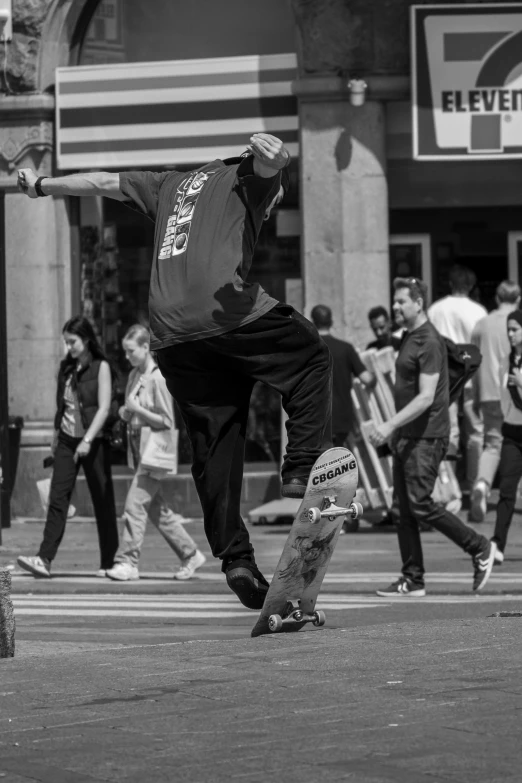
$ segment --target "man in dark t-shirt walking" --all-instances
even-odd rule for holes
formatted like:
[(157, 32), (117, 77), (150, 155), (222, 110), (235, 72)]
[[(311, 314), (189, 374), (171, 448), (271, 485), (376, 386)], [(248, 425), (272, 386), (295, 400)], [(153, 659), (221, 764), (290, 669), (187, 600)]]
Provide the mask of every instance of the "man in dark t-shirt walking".
[(375, 447), (390, 441), (393, 456), (394, 514), (398, 520), (398, 536), (402, 565), (402, 576), (387, 588), (377, 591), (378, 595), (387, 597), (391, 595), (420, 597), (425, 595), (423, 554), (418, 523), (424, 523), (443, 533), (472, 557), (474, 569), (473, 590), (477, 591), (483, 588), (489, 578), (494, 561), (496, 546), (467, 526), (456, 516), (434, 502), (432, 495), (440, 463), (445, 455), (449, 440), (449, 390), (446, 349), (444, 341), (426, 316), (427, 288), (423, 282), (415, 278), (397, 278), (394, 282), (394, 310), (404, 323), (406, 330), (396, 362), (395, 417), (377, 427), (371, 439)]
[(335, 338), (331, 333), (333, 322), (331, 309), (325, 305), (320, 304), (313, 307), (311, 311), (311, 319), (329, 350), (333, 361), (332, 384), (332, 441), (334, 446), (344, 446), (349, 435), (353, 434), (355, 429), (355, 421), (351, 394), (353, 383), (353, 377), (357, 377), (366, 386), (372, 388), (375, 384), (375, 375), (365, 367), (356, 350), (351, 343)]
[(314, 326), (291, 307), (271, 298), (258, 284), (246, 282), (261, 225), (283, 196), (288, 182), (287, 170), (290, 157), (281, 140), (269, 134), (257, 133), (252, 135), (245, 157), (214, 161), (190, 172), (168, 171), (163, 172), (87, 173), (55, 178), (37, 177), (30, 168), (18, 171), (18, 187), (31, 198), (53, 195), (103, 196), (119, 200), (150, 218), (156, 224), (149, 297), (151, 348), (157, 352), (158, 365), (183, 416), (193, 449), (192, 472), (203, 510), (205, 530), (213, 555), (221, 560), (228, 584), (246, 607), (260, 609), (269, 586), (257, 567), (247, 531), (240, 514), (245, 439), (251, 391), (258, 380), (280, 392), (287, 418), (288, 445), (282, 469), (283, 496), (303, 497), (312, 465), (321, 452), (331, 411), (331, 359)]

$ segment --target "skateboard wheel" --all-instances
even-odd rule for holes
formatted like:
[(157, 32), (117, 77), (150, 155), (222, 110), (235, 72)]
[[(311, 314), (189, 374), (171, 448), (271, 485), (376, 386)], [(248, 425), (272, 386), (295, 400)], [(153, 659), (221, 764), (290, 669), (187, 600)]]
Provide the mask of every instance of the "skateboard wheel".
[(319, 522), (321, 518), (321, 513), (319, 509), (314, 507), (309, 509), (308, 513), (309, 521), (313, 524)]
[(353, 502), (350, 507), (352, 519), (357, 519), (362, 515), (363, 511), (362, 505), (361, 504), (357, 502)]
[(282, 619), (280, 615), (275, 614), (270, 616), (268, 622), (269, 630), (273, 633), (280, 631), (283, 625)]
[(314, 612), (314, 616), (313, 625), (316, 626), (324, 626), (326, 621), (326, 617), (324, 611), (320, 610)]

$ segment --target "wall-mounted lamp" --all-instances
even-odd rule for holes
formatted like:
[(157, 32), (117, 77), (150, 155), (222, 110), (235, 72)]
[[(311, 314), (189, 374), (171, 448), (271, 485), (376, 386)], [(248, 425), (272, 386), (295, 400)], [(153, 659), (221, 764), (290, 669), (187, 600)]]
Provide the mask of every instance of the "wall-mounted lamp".
[(352, 106), (362, 106), (365, 102), (365, 96), (367, 88), (367, 85), (365, 81), (361, 79), (351, 79), (347, 84), (350, 94), (350, 102)]
[(0, 0), (0, 41), (8, 41), (12, 40), (12, 0)]

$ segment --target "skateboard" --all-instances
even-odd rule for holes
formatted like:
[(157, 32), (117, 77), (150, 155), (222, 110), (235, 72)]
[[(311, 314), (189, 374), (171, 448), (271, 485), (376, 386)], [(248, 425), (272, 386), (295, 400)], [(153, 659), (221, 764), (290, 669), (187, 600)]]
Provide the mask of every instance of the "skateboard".
[(356, 519), (362, 512), (361, 504), (353, 502), (358, 483), (358, 468), (356, 459), (349, 449), (336, 447), (325, 451), (317, 460), (312, 469), (305, 494), (296, 515), (264, 602), (259, 618), (251, 633), (253, 637), (269, 633), (299, 631), (308, 621), (319, 627), (325, 624), (325, 612), (315, 610), (315, 603), (343, 523), (347, 516)]

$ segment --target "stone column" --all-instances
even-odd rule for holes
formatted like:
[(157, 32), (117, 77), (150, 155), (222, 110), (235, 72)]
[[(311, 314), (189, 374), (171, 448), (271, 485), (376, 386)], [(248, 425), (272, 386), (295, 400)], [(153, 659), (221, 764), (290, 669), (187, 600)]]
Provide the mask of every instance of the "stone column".
[(71, 297), (71, 248), (69, 219), (65, 199), (48, 197), (31, 200), (16, 190), (17, 168), (31, 167), (42, 175), (52, 175), (52, 147), (54, 99), (46, 95), (0, 97), (3, 126), (0, 132), (0, 185), (5, 191), (6, 267), (9, 405), (11, 414), (23, 416), (25, 421), (16, 481), (12, 501), (13, 515), (41, 516), (42, 512), (36, 488), (36, 480), (46, 475), (42, 466), (43, 457), (48, 453), (55, 407), (55, 390), (57, 366), (62, 356), (61, 330), (64, 322), (70, 315)]
[(331, 77), (322, 79), (317, 77), (296, 83), (296, 91), (300, 97), (300, 138), (303, 277), (306, 315), (318, 302), (332, 307), (334, 318), (334, 333), (342, 339), (348, 339), (360, 348), (372, 337), (367, 320), (368, 309), (376, 304), (389, 305), (388, 210), (385, 152), (384, 106), (381, 101), (372, 100), (359, 107), (351, 107), (346, 89), (342, 92), (341, 80)]

